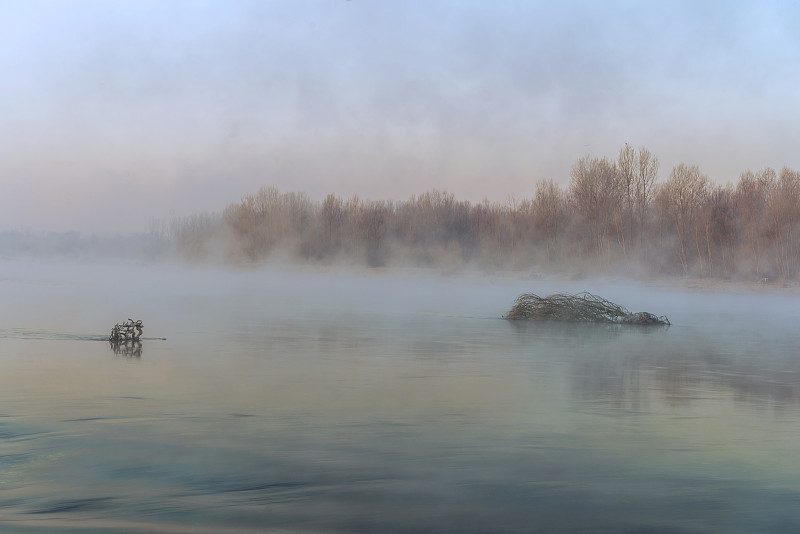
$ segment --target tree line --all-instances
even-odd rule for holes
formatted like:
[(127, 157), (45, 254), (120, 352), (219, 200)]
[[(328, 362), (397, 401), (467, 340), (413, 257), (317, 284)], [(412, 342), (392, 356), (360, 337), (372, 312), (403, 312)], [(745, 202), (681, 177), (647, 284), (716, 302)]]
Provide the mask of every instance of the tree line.
[(572, 165), (568, 187), (563, 188), (550, 179), (537, 182), (531, 198), (510, 198), (503, 203), (485, 201), (476, 203), (456, 199), (452, 193), (433, 189), (404, 201), (364, 200), (357, 196), (343, 198), (331, 193), (320, 202), (301, 192), (283, 192), (267, 186), (224, 209), (222, 213), (151, 221), (147, 233), (148, 249), (153, 255), (170, 251), (195, 260), (218, 258), (235, 262), (258, 262), (274, 258), (317, 263), (363, 263), (370, 266), (397, 265), (429, 266), (456, 269), (466, 264), (485, 269), (510, 269), (540, 271), (570, 270), (591, 273), (604, 272), (643, 276), (682, 275), (728, 279), (796, 280), (800, 261), (800, 172), (785, 168), (743, 172), (736, 184), (716, 185), (694, 165), (680, 164), (672, 168), (666, 180), (659, 182), (659, 160), (646, 149), (624, 145), (616, 158), (585, 156)]

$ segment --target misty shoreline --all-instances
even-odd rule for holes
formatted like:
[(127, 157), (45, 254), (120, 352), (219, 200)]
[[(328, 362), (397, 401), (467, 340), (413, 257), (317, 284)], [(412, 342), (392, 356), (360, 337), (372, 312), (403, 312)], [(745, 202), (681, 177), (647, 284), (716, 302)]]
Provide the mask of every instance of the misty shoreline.
[(0, 265), (8, 268), (0, 277), (0, 282), (12, 282), (17, 279), (53, 278), (53, 273), (60, 272), (68, 276), (71, 271), (77, 275), (83, 271), (119, 272), (134, 277), (136, 272), (145, 271), (155, 275), (159, 273), (190, 273), (201, 277), (222, 273), (230, 275), (262, 276), (309, 276), (320, 275), (346, 278), (423, 280), (428, 282), (458, 280), (486, 283), (499, 282), (529, 282), (536, 285), (549, 284), (554, 292), (569, 288), (604, 286), (619, 286), (652, 290), (698, 293), (769, 294), (792, 296), (800, 296), (800, 282), (724, 280), (687, 276), (623, 276), (600, 273), (566, 272), (550, 272), (531, 270), (485, 269), (475, 266), (462, 266), (456, 270), (437, 267), (399, 266), (372, 267), (355, 264), (339, 264), (325, 265), (277, 260), (252, 263), (194, 262), (179, 258), (171, 260), (105, 256), (97, 256), (89, 258), (51, 255), (43, 257), (31, 256), (11, 256), (0, 253)]
[(796, 282), (800, 271), (800, 233), (795, 230), (800, 220), (800, 172), (785, 167), (778, 172), (770, 168), (742, 173), (737, 184), (716, 185), (695, 165), (678, 164), (663, 183), (657, 181), (659, 162), (647, 149), (626, 144), (615, 158), (584, 156), (572, 166), (569, 185), (564, 189), (552, 180), (539, 180), (532, 198), (509, 198), (505, 203), (460, 201), (450, 192), (433, 189), (403, 201), (344, 198), (332, 193), (319, 203), (303, 192), (281, 192), (275, 187), (263, 187), (220, 212), (149, 221), (145, 239), (145, 254), (151, 257), (170, 255), (198, 262), (255, 263), (277, 259), (314, 264), (433, 267), (457, 271), (467, 266), (487, 271), (501, 270), (555, 272), (566, 270), (589, 274), (649, 278), (681, 276), (729, 281)]
[(800, 172), (784, 167), (778, 172), (770, 168), (742, 173), (737, 184), (715, 185), (697, 166), (681, 163), (673, 168), (666, 182), (658, 182), (659, 160), (646, 149), (624, 144), (616, 158), (585, 156), (574, 163), (566, 189), (551, 180), (539, 180), (532, 198), (509, 198), (505, 203), (464, 201), (443, 190), (430, 190), (403, 201), (344, 198), (330, 192), (322, 201), (313, 201), (306, 192), (282, 192), (266, 185), (217, 212), (150, 220), (143, 233), (124, 235), (85, 235), (72, 231), (39, 233), (26, 230), (0, 231), (0, 257), (70, 258), (93, 260), (112, 257), (145, 261), (176, 261), (194, 264), (240, 266), (282, 263), (340, 268), (428, 268), (451, 274), (473, 270), (488, 273), (512, 271), (520, 276), (547, 276), (567, 272), (568, 276), (644, 280), (693, 280), (687, 288), (750, 285), (791, 287), (800, 281)]

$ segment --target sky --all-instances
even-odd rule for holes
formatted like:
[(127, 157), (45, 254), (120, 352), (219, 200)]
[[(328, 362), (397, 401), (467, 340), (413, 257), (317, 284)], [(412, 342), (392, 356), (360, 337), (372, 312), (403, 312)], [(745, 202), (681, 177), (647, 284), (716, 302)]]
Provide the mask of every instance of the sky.
[(0, 3), (0, 230), (77, 231), (88, 233), (144, 232), (150, 219), (217, 211), (266, 185), (304, 193), (319, 201), (331, 192), (347, 197), (403, 200), (430, 189), (446, 189), (462, 200), (503, 202), (533, 196), (538, 180), (551, 179), (566, 187), (573, 162), (588, 154), (614, 158), (625, 143), (648, 148), (661, 161), (660, 181), (679, 163), (695, 164), (716, 183), (736, 182), (744, 169), (800, 167), (800, 6), (792, 1), (606, 1), (566, 2), (439, 0), (197, 0), (65, 1), (9, 0)]

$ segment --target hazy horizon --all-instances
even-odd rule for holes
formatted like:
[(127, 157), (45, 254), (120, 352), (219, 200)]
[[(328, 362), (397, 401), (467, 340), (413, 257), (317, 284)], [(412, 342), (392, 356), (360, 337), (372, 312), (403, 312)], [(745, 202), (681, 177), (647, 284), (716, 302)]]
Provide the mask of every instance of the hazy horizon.
[(550, 179), (565, 187), (574, 161), (587, 154), (614, 158), (623, 143), (647, 147), (661, 161), (660, 182), (679, 162), (696, 165), (715, 183), (735, 182), (745, 169), (800, 167), (797, 141), (800, 40), (795, 31), (800, 9), (792, 4), (772, 2), (545, 3), (459, 1), (383, 3), (344, 0), (287, 2), (8, 2), (0, 6), (3, 34), (0, 56), (13, 76), (1, 89), (5, 103), (0, 162), (0, 230), (23, 228), (46, 231), (142, 232), (150, 218), (217, 211), (266, 185), (307, 193), (315, 201), (332, 192), (344, 197), (403, 200), (430, 189), (444, 189), (469, 202), (533, 196), (537, 180)]

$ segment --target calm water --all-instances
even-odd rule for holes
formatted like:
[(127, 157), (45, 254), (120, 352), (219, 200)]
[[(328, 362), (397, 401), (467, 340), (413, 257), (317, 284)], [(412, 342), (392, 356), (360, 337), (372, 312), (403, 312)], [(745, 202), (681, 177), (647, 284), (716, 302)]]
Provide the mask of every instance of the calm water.
[[(0, 532), (429, 532), (433, 533), (540, 532), (797, 532), (800, 528), (800, 298), (779, 294), (723, 294), (605, 283), (439, 277), (435, 275), (351, 274), (305, 271), (230, 272), (139, 266), (70, 266), (9, 263), (0, 270)], [(498, 319), (520, 292), (589, 290), (638, 310), (670, 315), (674, 325), (668, 329), (513, 323)], [(103, 340), (113, 323), (130, 317), (144, 320), (146, 339), (136, 351), (115, 351)]]

